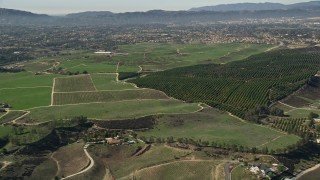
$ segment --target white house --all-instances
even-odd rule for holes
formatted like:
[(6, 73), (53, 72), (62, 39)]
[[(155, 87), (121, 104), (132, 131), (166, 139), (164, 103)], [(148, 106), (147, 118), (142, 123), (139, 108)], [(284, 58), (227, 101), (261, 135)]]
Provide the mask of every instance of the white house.
[(252, 173), (257, 174), (258, 174), (260, 170), (259, 167), (255, 166), (253, 166), (249, 169)]

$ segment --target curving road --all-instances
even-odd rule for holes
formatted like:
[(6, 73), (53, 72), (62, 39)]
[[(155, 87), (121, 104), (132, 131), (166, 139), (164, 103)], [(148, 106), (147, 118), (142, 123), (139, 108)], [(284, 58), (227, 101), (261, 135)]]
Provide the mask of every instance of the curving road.
[(78, 175), (86, 172), (91, 169), (94, 165), (95, 163), (93, 159), (88, 152), (86, 148), (89, 147), (89, 144), (86, 144), (84, 148), (84, 151), (87, 157), (89, 158), (90, 162), (89, 166), (83, 170), (79, 172), (68, 176), (63, 178), (60, 179), (62, 180), (67, 179)]

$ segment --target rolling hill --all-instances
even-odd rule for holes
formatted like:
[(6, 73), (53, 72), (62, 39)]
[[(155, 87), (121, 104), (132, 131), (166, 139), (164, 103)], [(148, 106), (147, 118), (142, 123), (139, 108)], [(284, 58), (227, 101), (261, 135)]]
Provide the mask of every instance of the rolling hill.
[(228, 4), (224, 4), (213, 6), (208, 6), (193, 8), (190, 9), (190, 11), (215, 11), (219, 12), (236, 11), (253, 11), (274, 10), (283, 10), (298, 9), (305, 10), (309, 9), (313, 9), (316, 7), (320, 7), (320, 1), (309, 1), (311, 2), (306, 2), (293, 4), (287, 5), (279, 3), (272, 3), (268, 2), (264, 3), (244, 3)]

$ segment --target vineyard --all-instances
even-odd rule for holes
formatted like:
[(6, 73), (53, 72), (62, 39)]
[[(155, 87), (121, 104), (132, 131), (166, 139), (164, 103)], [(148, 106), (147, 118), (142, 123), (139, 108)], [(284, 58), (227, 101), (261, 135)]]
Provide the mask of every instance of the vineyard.
[(79, 76), (75, 76), (64, 78), (56, 78), (55, 81), (54, 91), (57, 92), (64, 92), (83, 91), (94, 91), (96, 90), (90, 75), (83, 75)]
[(276, 128), (289, 133), (297, 135), (301, 137), (313, 137), (315, 138), (319, 136), (319, 133), (313, 129), (308, 126), (308, 122), (310, 121), (305, 118), (280, 118), (282, 119), (278, 119), (274, 124), (273, 122), (272, 127)]
[(290, 118), (284, 118), (277, 120), (273, 125), (272, 123), (272, 127), (276, 128), (289, 133), (294, 134), (301, 136), (302, 136), (308, 132), (309, 132), (309, 130), (306, 124), (306, 119), (304, 118), (294, 118), (296, 119)]
[(312, 77), (308, 82), (307, 85), (302, 88), (297, 92), (289, 96), (283, 100), (282, 101), (283, 103), (296, 107), (305, 107), (318, 108), (319, 104), (317, 102), (320, 98), (320, 77), (318, 76), (314, 76), (316, 77)]
[(281, 50), (268, 52), (252, 56), (242, 61), (238, 61), (225, 64), (213, 64), (199, 65), (173, 69), (161, 72), (157, 72), (147, 76), (131, 80), (130, 81), (141, 87), (145, 87), (157, 89), (163, 91), (169, 95), (189, 102), (204, 102), (211, 106), (228, 111), (238, 116), (243, 118), (245, 113), (249, 110), (259, 105), (268, 105), (281, 99), (289, 95), (304, 85), (309, 79), (315, 75), (320, 68), (320, 56), (316, 49), (300, 49), (296, 50)]
[(53, 105), (75, 104), (81, 103), (98, 102), (122, 101), (125, 100), (146, 99), (168, 99), (168, 98), (165, 94), (161, 92), (156, 90), (143, 89), (141, 90), (136, 90), (114, 91), (105, 91), (87, 92), (83, 92), (61, 93), (54, 93), (53, 98)]

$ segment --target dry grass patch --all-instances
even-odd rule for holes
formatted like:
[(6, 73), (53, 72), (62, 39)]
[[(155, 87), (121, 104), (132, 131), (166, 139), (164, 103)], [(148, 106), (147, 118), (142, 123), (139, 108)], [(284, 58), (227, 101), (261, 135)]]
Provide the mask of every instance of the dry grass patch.
[(54, 153), (53, 158), (57, 160), (58, 162), (60, 171), (58, 172), (58, 176), (61, 177), (65, 177), (78, 172), (85, 168), (89, 163), (89, 159), (88, 158), (85, 154), (83, 149), (84, 145), (83, 141), (82, 143), (77, 143), (71, 144), (61, 148), (57, 151)]

